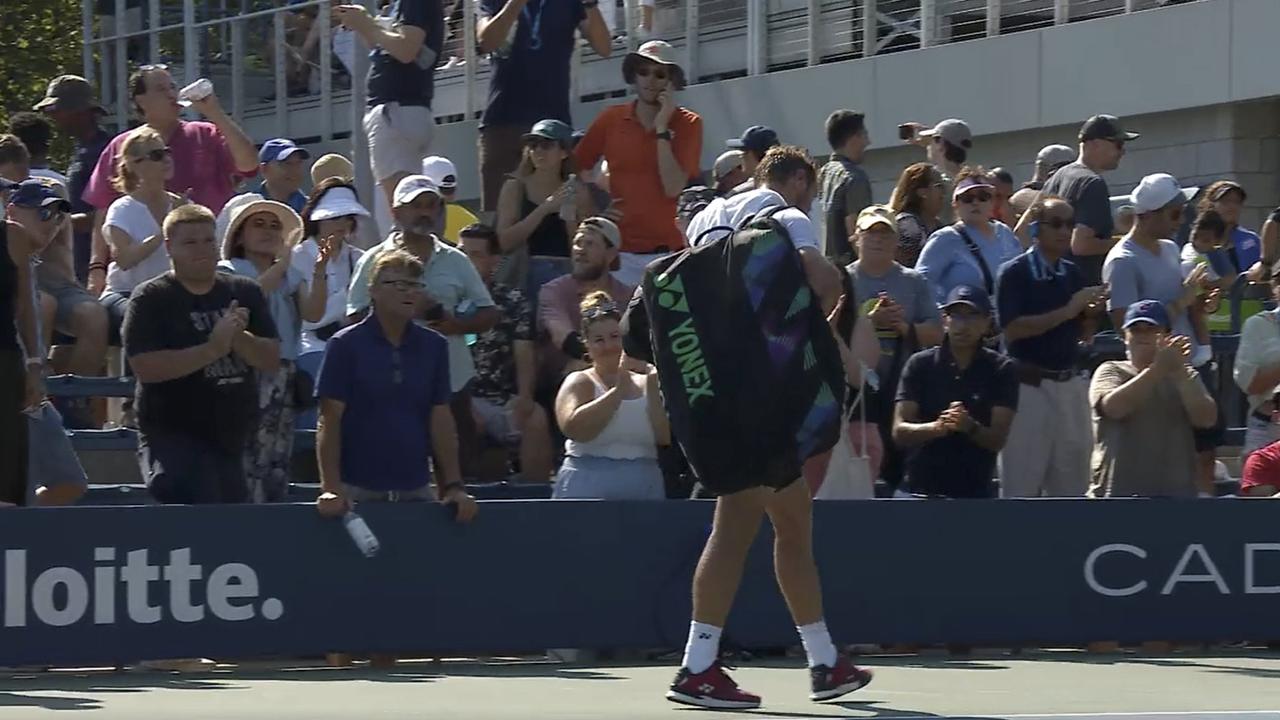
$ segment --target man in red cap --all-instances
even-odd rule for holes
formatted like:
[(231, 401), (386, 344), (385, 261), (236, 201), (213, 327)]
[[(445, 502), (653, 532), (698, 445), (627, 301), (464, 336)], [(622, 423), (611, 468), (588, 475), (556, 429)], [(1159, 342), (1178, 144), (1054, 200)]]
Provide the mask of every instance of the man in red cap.
[(676, 225), (677, 198), (690, 181), (700, 176), (699, 162), (702, 148), (702, 120), (696, 113), (675, 104), (674, 93), (685, 86), (685, 73), (675, 60), (676, 51), (670, 44), (657, 40), (648, 42), (624, 58), (623, 77), (634, 88), (636, 100), (604, 109), (592, 124), (575, 151), (578, 167), (591, 169), (603, 157), (610, 165), (610, 193), (622, 212), (620, 227), (622, 235), (621, 269), (615, 275), (626, 285), (637, 285), (644, 267), (654, 258), (684, 247), (684, 237)]

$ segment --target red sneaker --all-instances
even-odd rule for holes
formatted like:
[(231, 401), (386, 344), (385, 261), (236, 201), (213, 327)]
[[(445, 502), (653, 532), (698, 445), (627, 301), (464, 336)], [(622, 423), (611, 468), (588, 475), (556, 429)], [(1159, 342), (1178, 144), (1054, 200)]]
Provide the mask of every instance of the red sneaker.
[(720, 663), (716, 662), (703, 672), (694, 674), (687, 668), (681, 668), (666, 695), (667, 699), (673, 702), (706, 708), (727, 709), (745, 709), (758, 708), (761, 703), (761, 697), (741, 691), (738, 686), (726, 673)]
[(817, 702), (829, 701), (863, 688), (871, 682), (873, 675), (871, 671), (855, 665), (843, 654), (838, 657), (836, 667), (820, 666), (811, 668), (811, 700)]

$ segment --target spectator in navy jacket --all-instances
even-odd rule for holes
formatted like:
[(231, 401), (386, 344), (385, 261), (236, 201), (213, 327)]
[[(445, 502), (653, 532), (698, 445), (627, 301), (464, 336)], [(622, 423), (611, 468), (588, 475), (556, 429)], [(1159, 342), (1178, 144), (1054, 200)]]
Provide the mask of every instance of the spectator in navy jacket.
[(1018, 407), (1001, 460), (1001, 493), (1003, 497), (1084, 496), (1088, 486), (1092, 439), (1086, 382), (1077, 366), (1086, 312), (1096, 315), (1102, 312), (1103, 287), (1086, 285), (1078, 266), (1066, 259), (1075, 222), (1073, 208), (1059, 197), (1043, 198), (1030, 209), (1033, 247), (1001, 268), (996, 292), (999, 317), (1009, 355), (1016, 365), (1020, 382)]

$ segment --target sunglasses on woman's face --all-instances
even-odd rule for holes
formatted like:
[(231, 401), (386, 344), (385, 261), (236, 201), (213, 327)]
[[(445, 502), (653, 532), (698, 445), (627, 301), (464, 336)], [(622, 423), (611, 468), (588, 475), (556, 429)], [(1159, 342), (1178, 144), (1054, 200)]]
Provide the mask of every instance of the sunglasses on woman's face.
[(636, 69), (636, 75), (639, 77), (647, 77), (652, 76), (659, 80), (665, 80), (670, 76), (666, 69), (658, 67), (651, 67), (645, 66)]
[(1046, 219), (1040, 222), (1040, 227), (1047, 227), (1056, 230), (1060, 230), (1065, 228), (1070, 230), (1074, 230), (1076, 223), (1074, 217), (1064, 219), (1055, 217)]
[(135, 160), (140, 161), (162, 162), (169, 156), (171, 151), (167, 146), (162, 148), (154, 149), (139, 156), (135, 156)]
[(989, 191), (978, 191), (976, 192), (963, 194), (958, 199), (960, 203), (967, 204), (986, 202), (992, 200), (993, 196)]

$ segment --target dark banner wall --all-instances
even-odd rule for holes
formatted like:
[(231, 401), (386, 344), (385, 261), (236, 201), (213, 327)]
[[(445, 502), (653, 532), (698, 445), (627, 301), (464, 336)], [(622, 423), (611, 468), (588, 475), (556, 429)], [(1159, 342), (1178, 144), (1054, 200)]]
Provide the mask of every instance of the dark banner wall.
[[(689, 622), (690, 578), (709, 529), (712, 505), (707, 502), (498, 501), (482, 503), (478, 522), (463, 528), (436, 505), (364, 505), (359, 509), (381, 542), (382, 554), (369, 560), (359, 553), (340, 522), (320, 519), (312, 506), (128, 507), (10, 510), (0, 515), (0, 665), (124, 662), (147, 658), (293, 656), (331, 651), (474, 652), (537, 651), (553, 647), (680, 647)], [(815, 542), (826, 595), (826, 617), (838, 641), (991, 644), (1082, 643), (1093, 640), (1266, 640), (1280, 638), (1280, 506), (1261, 500), (1039, 500), (819, 502), (815, 510)], [(772, 575), (771, 536), (764, 531), (754, 551), (726, 634), (746, 646), (793, 645), (797, 637)]]

